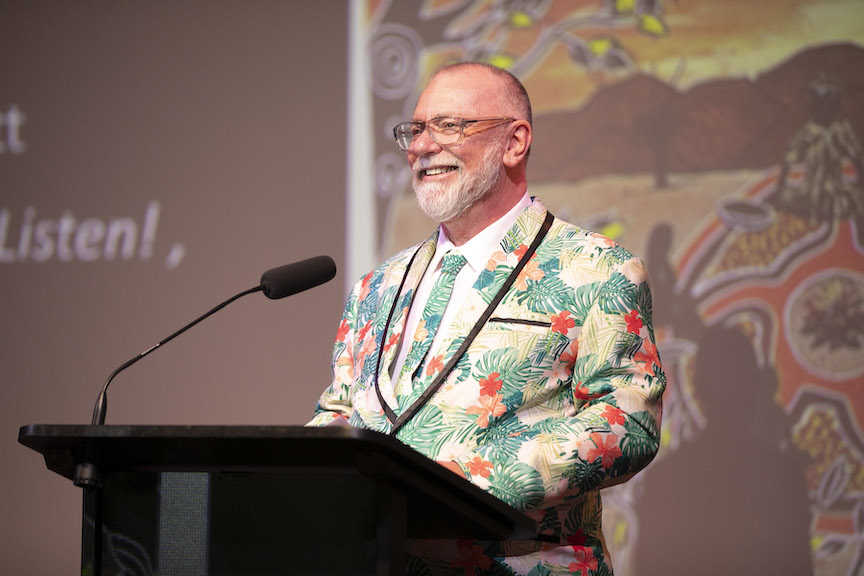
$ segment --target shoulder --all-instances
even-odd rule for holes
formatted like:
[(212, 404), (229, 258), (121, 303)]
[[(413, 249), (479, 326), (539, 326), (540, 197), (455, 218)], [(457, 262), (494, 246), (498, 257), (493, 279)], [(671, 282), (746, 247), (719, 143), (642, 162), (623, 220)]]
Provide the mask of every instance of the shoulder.
[[(616, 260), (620, 263), (633, 258), (634, 255), (615, 241), (603, 235), (556, 217), (554, 217), (543, 244), (554, 244), (562, 250), (574, 251), (582, 253), (589, 252)], [(538, 198), (533, 198), (532, 204), (522, 213), (517, 221), (523, 223), (522, 228), (529, 229), (535, 226), (539, 229), (540, 225), (549, 211)]]
[(637, 257), (615, 240), (593, 231), (564, 221), (556, 218), (550, 231), (550, 235), (554, 238), (560, 238), (562, 242), (566, 244), (569, 249), (575, 249), (582, 252), (592, 252), (615, 261), (619, 264)]
[(438, 231), (436, 230), (430, 237), (423, 241), (402, 250), (389, 257), (378, 266), (366, 274), (357, 281), (355, 285), (355, 290), (362, 286), (378, 285), (389, 279), (396, 278), (401, 278), (409, 264), (423, 247), (431, 243), (433, 247), (437, 241)]
[(558, 269), (566, 276), (568, 271), (574, 273), (584, 281), (588, 279), (599, 280), (607, 279), (619, 272), (635, 283), (643, 282), (647, 275), (643, 261), (615, 240), (604, 235), (563, 220), (556, 217), (546, 237), (538, 250), (544, 260), (558, 259)]

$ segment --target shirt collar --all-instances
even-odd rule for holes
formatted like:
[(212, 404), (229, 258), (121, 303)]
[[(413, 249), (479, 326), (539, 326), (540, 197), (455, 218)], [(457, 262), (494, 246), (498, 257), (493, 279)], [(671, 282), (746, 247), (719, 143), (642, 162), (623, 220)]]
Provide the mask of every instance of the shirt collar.
[[(459, 252), (465, 256), (467, 263), (475, 273), (485, 268), (493, 253), (497, 250), (502, 239), (521, 213), (533, 202), (527, 191), (523, 196), (507, 213), (484, 229), (458, 248)], [(443, 227), (439, 226), (439, 235), (435, 255), (435, 261), (439, 260), (449, 251), (455, 247), (446, 234)]]

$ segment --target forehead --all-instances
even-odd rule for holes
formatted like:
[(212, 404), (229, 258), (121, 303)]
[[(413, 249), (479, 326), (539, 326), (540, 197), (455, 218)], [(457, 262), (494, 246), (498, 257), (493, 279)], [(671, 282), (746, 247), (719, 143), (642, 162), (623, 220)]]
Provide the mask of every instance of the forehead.
[(444, 115), (471, 118), (505, 115), (501, 101), (501, 93), (502, 87), (499, 80), (493, 75), (485, 70), (473, 68), (466, 68), (441, 73), (433, 79), (422, 93), (414, 110), (414, 119), (425, 120)]

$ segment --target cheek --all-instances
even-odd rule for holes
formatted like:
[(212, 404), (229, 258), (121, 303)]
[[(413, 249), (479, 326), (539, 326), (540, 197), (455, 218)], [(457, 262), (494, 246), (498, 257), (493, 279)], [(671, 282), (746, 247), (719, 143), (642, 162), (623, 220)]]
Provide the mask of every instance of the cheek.
[(463, 151), (459, 156), (459, 158), (467, 170), (474, 170), (484, 165), (485, 150), (475, 150), (471, 151)]

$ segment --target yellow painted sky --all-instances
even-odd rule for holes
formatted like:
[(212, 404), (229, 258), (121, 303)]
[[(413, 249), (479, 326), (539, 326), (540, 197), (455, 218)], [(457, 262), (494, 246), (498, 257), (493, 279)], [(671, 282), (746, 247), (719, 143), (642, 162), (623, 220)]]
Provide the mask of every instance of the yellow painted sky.
[[(637, 31), (634, 20), (622, 22), (613, 27), (582, 27), (571, 29), (570, 33), (585, 40), (606, 36), (614, 38), (633, 60), (635, 70), (654, 75), (683, 89), (720, 77), (753, 77), (772, 68), (807, 46), (848, 41), (864, 45), (864, 0), (663, 0), (663, 17), (669, 32), (665, 37), (652, 37)], [(600, 85), (617, 81), (631, 73), (612, 73), (598, 69), (586, 70), (573, 62), (565, 48), (559, 43), (549, 48), (537, 66), (523, 78), (538, 112), (581, 107)], [(603, 0), (555, 0), (542, 18), (525, 27), (500, 29), (490, 32), (490, 38), (506, 38), (500, 52), (513, 58), (523, 54), (537, 41), (541, 31), (568, 17), (585, 17), (602, 13)], [(475, 9), (453, 25), (453, 29), (462, 29), (487, 12), (491, 0), (474, 4)], [(458, 50), (427, 54), (426, 66), (434, 68), (437, 62), (458, 56)], [(454, 0), (426, 0), (425, 9), (435, 9), (451, 4)], [(372, 0), (369, 4), (373, 11), (382, 4)]]
[[(601, 36), (612, 36), (633, 59), (637, 70), (654, 75), (683, 89), (721, 77), (754, 77), (774, 67), (807, 46), (848, 41), (864, 45), (864, 0), (666, 0), (664, 18), (670, 32), (664, 37), (651, 37), (637, 31), (634, 26), (613, 29), (587, 28), (572, 30), (573, 34), (587, 40)], [(599, 86), (620, 79), (621, 75), (597, 71), (586, 71), (575, 64), (561, 46), (550, 50), (545, 60), (530, 74), (523, 78), (538, 111), (580, 107)], [(558, 1), (551, 8), (545, 19), (557, 21), (571, 13), (574, 3), (584, 9), (584, 2)], [(549, 22), (538, 22), (537, 30)]]

